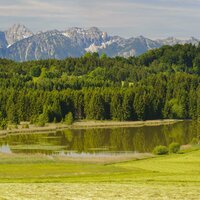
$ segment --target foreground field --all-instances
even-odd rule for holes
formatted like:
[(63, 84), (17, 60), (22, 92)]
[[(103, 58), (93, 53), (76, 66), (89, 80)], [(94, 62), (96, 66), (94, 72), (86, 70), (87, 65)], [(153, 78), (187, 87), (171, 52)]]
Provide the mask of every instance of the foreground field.
[(131, 161), (110, 163), (78, 162), (59, 157), (37, 156), (31, 156), (27, 157), (22, 155), (15, 156), (11, 156), (0, 155), (0, 199), (56, 199), (196, 199), (200, 199), (200, 149), (195, 150), (182, 154), (173, 155), (142, 159), (135, 159)]
[(49, 183), (45, 184), (35, 183), (27, 184), (0, 184), (0, 195), (1, 199), (18, 200), (46, 200), (44, 199), (53, 200), (55, 199), (60, 200), (89, 200), (93, 199), (96, 200), (100, 199), (133, 200), (170, 200), (175, 199), (180, 200), (198, 200), (200, 192), (198, 185), (189, 185), (187, 184), (171, 185), (150, 184), (132, 183), (133, 184), (127, 183), (122, 184), (118, 183), (91, 183), (87, 184), (81, 183), (63, 183), (65, 184), (57, 183)]

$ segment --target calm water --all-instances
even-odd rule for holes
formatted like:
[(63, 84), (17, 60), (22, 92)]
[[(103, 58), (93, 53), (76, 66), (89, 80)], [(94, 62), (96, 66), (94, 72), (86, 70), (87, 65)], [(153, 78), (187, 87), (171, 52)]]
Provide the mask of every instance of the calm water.
[(200, 134), (200, 126), (197, 122), (185, 121), (171, 125), (155, 126), (156, 127), (149, 126), (134, 128), (121, 128), (91, 129), (71, 130), (59, 131), (55, 133), (39, 134), (25, 134), (8, 136), (4, 137), (0, 137), (0, 152), (9, 153), (41, 153), (50, 155), (52, 154), (71, 155), (75, 156), (81, 154), (79, 155), (102, 154), (109, 154), (139, 152), (151, 152), (155, 146), (160, 145), (167, 145), (173, 142), (177, 142), (181, 144), (188, 144), (194, 137), (198, 137)]

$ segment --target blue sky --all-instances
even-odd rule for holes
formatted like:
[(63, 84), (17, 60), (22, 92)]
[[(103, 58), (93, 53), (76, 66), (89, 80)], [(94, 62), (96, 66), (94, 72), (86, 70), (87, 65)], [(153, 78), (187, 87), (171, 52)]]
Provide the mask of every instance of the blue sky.
[(200, 38), (200, 0), (8, 0), (0, 0), (0, 29), (5, 30), (13, 24), (16, 23), (22, 23), (35, 32), (42, 30), (56, 29), (63, 30), (69, 27), (85, 27), (96, 26), (113, 35), (119, 35), (127, 37), (142, 35), (152, 38), (162, 38), (170, 36), (173, 36), (181, 38), (186, 38), (193, 36)]

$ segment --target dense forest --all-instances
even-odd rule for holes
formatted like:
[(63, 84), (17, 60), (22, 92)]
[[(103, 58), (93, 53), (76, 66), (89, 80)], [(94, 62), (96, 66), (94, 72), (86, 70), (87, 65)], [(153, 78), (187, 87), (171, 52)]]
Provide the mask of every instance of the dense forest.
[(79, 58), (68, 58), (64, 60), (44, 60), (19, 63), (10, 60), (0, 59), (0, 114), (1, 128), (5, 127), (7, 122), (18, 123), (21, 121), (30, 121), (34, 123), (41, 120), (47, 122), (59, 122), (63, 120), (68, 113), (72, 113), (74, 119), (117, 120), (137, 120), (160, 119), (170, 118), (187, 119), (198, 119), (200, 116), (200, 45), (196, 46), (189, 44), (184, 45), (164, 46), (160, 49), (152, 50), (138, 57), (123, 58), (121, 57), (109, 58), (105, 54), (99, 55), (96, 53), (88, 53)]

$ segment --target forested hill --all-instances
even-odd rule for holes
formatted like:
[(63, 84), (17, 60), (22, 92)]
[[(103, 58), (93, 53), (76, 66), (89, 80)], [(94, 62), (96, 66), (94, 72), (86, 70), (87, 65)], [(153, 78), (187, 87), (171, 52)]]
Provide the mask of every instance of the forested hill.
[(139, 57), (132, 57), (127, 59), (119, 57), (114, 58), (110, 58), (103, 54), (100, 56), (96, 53), (92, 54), (88, 53), (79, 58), (68, 58), (64, 60), (46, 60), (17, 63), (9, 60), (1, 59), (0, 62), (0, 121), (7, 122), (19, 123), (19, 121), (29, 121), (36, 122), (41, 119), (46, 122), (61, 121), (70, 111), (75, 119), (92, 119), (133, 120), (162, 119), (165, 118), (198, 118), (200, 115), (200, 89), (199, 85), (200, 77), (200, 46), (188, 45), (176, 45), (173, 47), (167, 46), (147, 52)]

